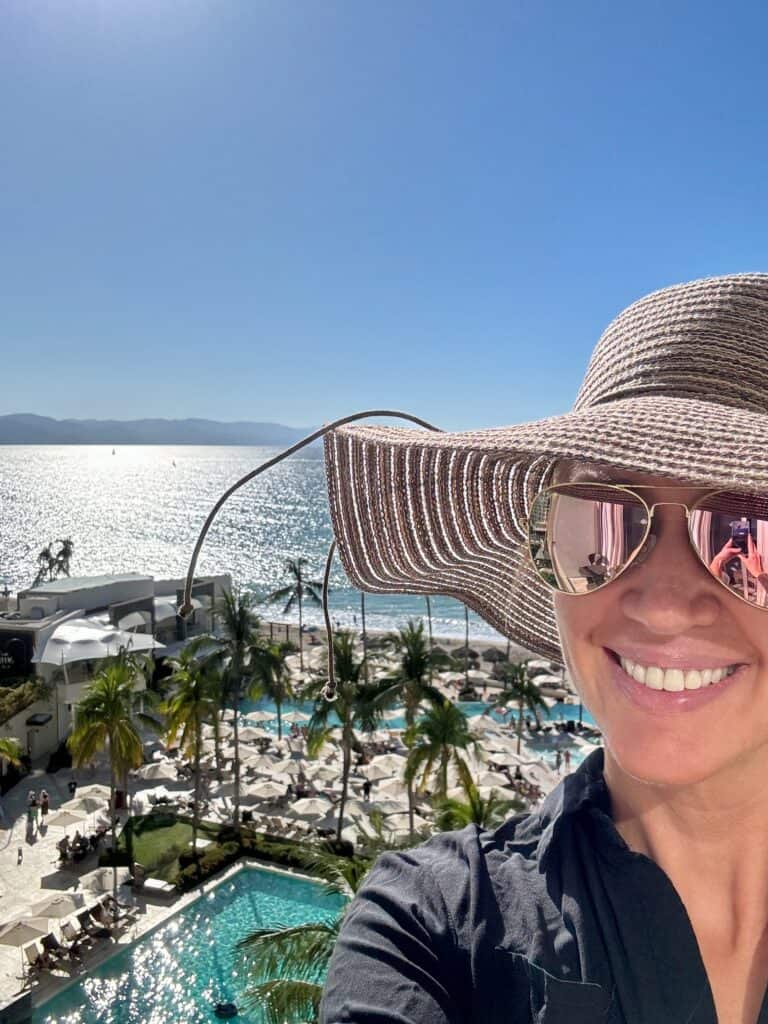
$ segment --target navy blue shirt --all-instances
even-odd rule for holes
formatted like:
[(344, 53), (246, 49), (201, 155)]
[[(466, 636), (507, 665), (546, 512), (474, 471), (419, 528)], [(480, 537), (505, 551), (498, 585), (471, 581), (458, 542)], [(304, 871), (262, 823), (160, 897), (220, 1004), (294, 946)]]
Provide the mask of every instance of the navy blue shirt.
[[(651, 1024), (716, 1024), (716, 1012), (706, 972), (686, 909), (668, 877), (653, 860), (629, 849), (612, 822), (609, 793), (603, 775), (603, 749), (597, 749), (553, 790), (534, 813), (514, 816), (493, 832), (473, 826), (437, 835), (412, 850), (381, 854), (347, 911), (330, 963), (320, 1011), (320, 1024)], [(757, 1024), (768, 1024), (768, 1003), (764, 1000)]]

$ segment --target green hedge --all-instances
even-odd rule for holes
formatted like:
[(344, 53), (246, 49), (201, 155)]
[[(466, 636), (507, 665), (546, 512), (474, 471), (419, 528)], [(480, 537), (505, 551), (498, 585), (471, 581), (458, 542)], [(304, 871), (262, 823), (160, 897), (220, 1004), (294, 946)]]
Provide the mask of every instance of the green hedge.
[(0, 725), (5, 723), (34, 703), (41, 695), (41, 685), (35, 681), (27, 681), (17, 686), (0, 688)]
[(306, 849), (306, 844), (243, 830), (239, 842), (235, 830), (231, 827), (220, 830), (216, 845), (208, 847), (195, 858), (195, 851), (187, 850), (178, 858), (182, 868), (177, 876), (176, 885), (184, 893), (202, 881), (207, 880), (242, 857), (252, 857), (281, 866), (306, 870), (305, 862), (300, 853)]

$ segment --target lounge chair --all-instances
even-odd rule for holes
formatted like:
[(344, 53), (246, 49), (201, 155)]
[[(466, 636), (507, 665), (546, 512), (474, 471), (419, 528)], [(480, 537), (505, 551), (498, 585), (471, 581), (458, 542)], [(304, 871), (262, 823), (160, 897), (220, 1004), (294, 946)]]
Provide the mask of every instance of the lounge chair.
[(53, 965), (53, 960), (50, 955), (45, 950), (41, 951), (35, 941), (24, 947), (24, 956), (26, 960), (26, 971), (25, 978), (29, 980), (38, 976), (44, 970), (49, 970)]
[(70, 947), (81, 946), (85, 944), (92, 945), (94, 940), (92, 935), (80, 926), (76, 927), (71, 921), (64, 921), (61, 926), (61, 931), (64, 938), (70, 945)]
[(69, 944), (61, 943), (52, 931), (40, 939), (43, 950), (59, 961), (67, 959), (76, 960), (82, 959), (75, 943)]
[(177, 890), (173, 884), (158, 878), (149, 877), (145, 879), (143, 888), (146, 893), (160, 897), (170, 897), (176, 894)]
[(92, 917), (89, 909), (84, 909), (76, 915), (78, 921), (82, 929), (92, 938), (106, 938), (111, 936), (109, 929), (97, 920)]

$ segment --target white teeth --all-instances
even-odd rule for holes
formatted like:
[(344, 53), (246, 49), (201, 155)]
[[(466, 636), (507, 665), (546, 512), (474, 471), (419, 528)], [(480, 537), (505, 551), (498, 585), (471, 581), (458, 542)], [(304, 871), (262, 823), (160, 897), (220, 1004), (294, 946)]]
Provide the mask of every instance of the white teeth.
[(694, 690), (717, 683), (734, 672), (738, 666), (734, 665), (726, 668), (695, 670), (666, 669), (656, 666), (644, 666), (624, 658), (620, 658), (621, 665), (625, 672), (637, 681), (651, 689), (678, 692), (685, 690)]
[(685, 690), (691, 690), (700, 688), (703, 684), (702, 679), (702, 673), (695, 670), (688, 670), (685, 674)]

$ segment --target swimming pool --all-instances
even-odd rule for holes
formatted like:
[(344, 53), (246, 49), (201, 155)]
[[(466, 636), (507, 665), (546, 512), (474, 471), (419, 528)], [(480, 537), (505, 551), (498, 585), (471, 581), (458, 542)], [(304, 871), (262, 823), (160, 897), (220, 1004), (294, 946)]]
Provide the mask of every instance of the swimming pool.
[[(176, 914), (166, 923), (98, 967), (33, 1012), (32, 1024), (212, 1024), (218, 1021), (213, 1009), (217, 1002), (239, 1002), (247, 985), (243, 957), (236, 949), (236, 943), (257, 928), (334, 918), (345, 902), (341, 897), (325, 895), (320, 884), (277, 871), (246, 867)], [(240, 1024), (261, 1024), (262, 1016), (243, 1013), (234, 1018)]]
[[(540, 718), (553, 722), (558, 721), (579, 720), (579, 705), (557, 702), (549, 710), (547, 715), (540, 711)], [(242, 719), (246, 721), (250, 712), (264, 710), (276, 713), (275, 703), (266, 697), (256, 701), (243, 700), (242, 705)], [(490, 706), (487, 702), (457, 702), (457, 705), (469, 718), (487, 712)], [(290, 701), (283, 703), (282, 710), (283, 715), (290, 711), (300, 711), (308, 715), (312, 714), (314, 706), (311, 701)], [(517, 707), (510, 706), (510, 712), (505, 716), (500, 715), (495, 711), (490, 715), (500, 723), (518, 718)], [(382, 724), (386, 728), (405, 729), (405, 717), (386, 719)], [(249, 724), (257, 725), (270, 731), (277, 733), (277, 718), (263, 722), (255, 721)], [(584, 724), (592, 726), (596, 724), (587, 707), (582, 707), (582, 720)], [(331, 711), (328, 721), (330, 725), (339, 724), (337, 716)], [(288, 735), (290, 731), (290, 723), (283, 721), (283, 734)], [(529, 717), (531, 712), (525, 712)]]

